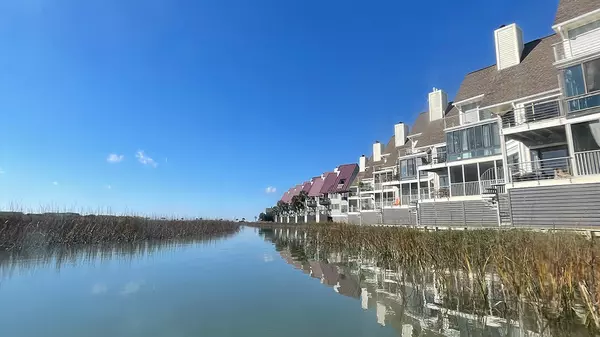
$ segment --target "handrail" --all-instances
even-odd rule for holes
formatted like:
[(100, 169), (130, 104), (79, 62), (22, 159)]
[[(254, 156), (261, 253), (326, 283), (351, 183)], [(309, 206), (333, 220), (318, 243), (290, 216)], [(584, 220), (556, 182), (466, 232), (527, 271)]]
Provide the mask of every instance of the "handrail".
[(555, 179), (570, 178), (573, 173), (571, 167), (571, 162), (570, 157), (562, 157), (560, 158), (556, 158), (517, 163), (508, 165), (509, 176), (510, 182), (531, 181), (535, 181), (549, 179)]
[(595, 150), (591, 151), (584, 151), (575, 153), (575, 158), (577, 169), (578, 174), (583, 175), (589, 175), (600, 174), (600, 150)]
[(563, 114), (560, 108), (560, 100), (556, 99), (531, 103), (517, 109), (502, 116), (502, 127), (505, 128), (513, 127), (529, 123), (561, 117)]
[(589, 109), (596, 108), (600, 106), (600, 92), (597, 91), (580, 95), (567, 98), (565, 101), (568, 112), (571, 113)]

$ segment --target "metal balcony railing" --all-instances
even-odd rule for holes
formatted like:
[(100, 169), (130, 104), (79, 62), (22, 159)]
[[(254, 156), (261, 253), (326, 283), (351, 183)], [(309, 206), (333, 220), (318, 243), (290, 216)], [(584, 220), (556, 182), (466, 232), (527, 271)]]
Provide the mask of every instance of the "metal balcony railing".
[(359, 189), (361, 192), (369, 191), (373, 191), (373, 186), (369, 184), (367, 184), (360, 186)]
[(569, 178), (572, 176), (571, 161), (569, 157), (560, 157), (562, 158), (557, 158), (512, 164), (508, 165), (509, 176), (510, 182), (530, 181), (534, 181), (550, 179), (560, 179)]
[(549, 101), (529, 104), (521, 108), (517, 109), (502, 116), (502, 127), (505, 128), (513, 127), (529, 123), (556, 118), (563, 116), (560, 107), (560, 101), (556, 99)]
[(349, 206), (349, 212), (360, 212), (359, 208), (356, 206)]
[(361, 210), (372, 210), (374, 209), (374, 205), (370, 203), (361, 203)]
[(580, 175), (589, 175), (600, 174), (600, 150), (594, 150), (596, 151), (575, 152), (575, 160), (577, 168), (577, 173)]
[(374, 188), (372, 189), (377, 190), (382, 190), (382, 183), (375, 183), (374, 186)]
[(331, 205), (331, 200), (328, 198), (320, 198), (319, 200), (319, 204), (323, 206), (327, 206)]
[(591, 31), (581, 34), (574, 38), (561, 41), (553, 45), (555, 61), (558, 62), (581, 56), (588, 55), (600, 50), (600, 27)]
[(447, 160), (447, 153), (445, 152), (439, 152), (434, 155), (435, 154), (428, 154), (424, 159), (423, 157), (423, 161), (422, 165), (427, 165), (445, 163)]
[(569, 113), (573, 113), (578, 112), (589, 109), (596, 108), (600, 107), (600, 92), (597, 91), (587, 94), (569, 98), (565, 102), (565, 106), (568, 110)]

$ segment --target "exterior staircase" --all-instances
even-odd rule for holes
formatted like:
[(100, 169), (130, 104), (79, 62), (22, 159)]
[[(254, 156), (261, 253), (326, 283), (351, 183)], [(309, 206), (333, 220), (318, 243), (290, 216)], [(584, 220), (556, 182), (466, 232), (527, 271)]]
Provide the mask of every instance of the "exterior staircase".
[(493, 209), (498, 211), (500, 220), (500, 226), (511, 226), (511, 220), (509, 206), (509, 199), (504, 184), (497, 184), (490, 187), (486, 188), (483, 192), (482, 198), (485, 204), (489, 207)]

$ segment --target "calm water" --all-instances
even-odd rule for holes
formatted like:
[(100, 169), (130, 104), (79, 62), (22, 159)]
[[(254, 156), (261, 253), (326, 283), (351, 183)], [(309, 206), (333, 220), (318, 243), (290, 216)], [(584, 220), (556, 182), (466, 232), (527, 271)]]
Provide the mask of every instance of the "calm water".
[(398, 287), (394, 280), (378, 272), (376, 267), (358, 264), (334, 255), (315, 259), (307, 256), (301, 244), (283, 245), (277, 241), (277, 233), (247, 228), (235, 236), (210, 242), (93, 249), (83, 251), (35, 252), (17, 256), (0, 255), (0, 336), (285, 336), (514, 336), (535, 335), (521, 324), (521, 328), (494, 318), (477, 318), (463, 313), (444, 310), (429, 303), (428, 298), (435, 297), (435, 289)]

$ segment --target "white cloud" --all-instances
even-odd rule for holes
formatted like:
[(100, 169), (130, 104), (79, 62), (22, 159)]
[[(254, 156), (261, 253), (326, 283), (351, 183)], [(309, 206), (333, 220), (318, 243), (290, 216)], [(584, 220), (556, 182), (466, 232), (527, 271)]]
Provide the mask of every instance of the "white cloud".
[(55, 186), (58, 186), (60, 184), (56, 181), (54, 181), (51, 183)]
[(0, 174), (5, 174), (5, 172), (1, 167), (0, 170)]
[(126, 284), (121, 292), (120, 291), (121, 295), (128, 295), (133, 294), (139, 291), (144, 282), (135, 282), (131, 281)]
[(120, 155), (112, 153), (110, 154), (109, 154), (106, 160), (110, 163), (118, 163), (124, 160), (124, 155)]
[(276, 192), (276, 188), (271, 186), (270, 186), (266, 188), (265, 191), (267, 194), (274, 193)]
[(135, 154), (135, 156), (139, 162), (145, 165), (149, 165), (153, 167), (157, 167), (158, 165), (153, 159), (145, 154), (144, 151), (140, 150)]
[(108, 291), (108, 288), (105, 284), (101, 283), (97, 283), (93, 285), (91, 292), (94, 295), (105, 293)]
[(105, 189), (109, 189), (109, 190), (113, 188), (111, 187), (113, 186), (109, 185), (104, 186), (107, 188)]

